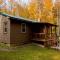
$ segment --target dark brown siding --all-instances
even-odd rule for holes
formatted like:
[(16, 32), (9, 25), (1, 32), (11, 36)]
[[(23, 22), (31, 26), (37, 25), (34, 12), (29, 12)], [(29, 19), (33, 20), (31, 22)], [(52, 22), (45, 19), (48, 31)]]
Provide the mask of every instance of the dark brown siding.
[(15, 45), (20, 45), (25, 43), (30, 42), (31, 38), (32, 34), (31, 36), (31, 30), (29, 26), (30, 25), (25, 25), (27, 26), (26, 31), (26, 33), (22, 33), (21, 30), (21, 23), (11, 21), (11, 27), (10, 31), (11, 29), (10, 38), (11, 46), (12, 44)]

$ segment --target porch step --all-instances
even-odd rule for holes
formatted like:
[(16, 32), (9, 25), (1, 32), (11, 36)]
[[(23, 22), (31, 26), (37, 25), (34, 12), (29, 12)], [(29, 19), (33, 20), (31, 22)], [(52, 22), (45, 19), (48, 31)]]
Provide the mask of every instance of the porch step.
[(54, 49), (60, 50), (60, 45), (58, 46), (53, 47), (55, 46), (50, 47)]
[(34, 41), (40, 41), (45, 42), (47, 40), (43, 39), (39, 40), (41, 39), (31, 39)]

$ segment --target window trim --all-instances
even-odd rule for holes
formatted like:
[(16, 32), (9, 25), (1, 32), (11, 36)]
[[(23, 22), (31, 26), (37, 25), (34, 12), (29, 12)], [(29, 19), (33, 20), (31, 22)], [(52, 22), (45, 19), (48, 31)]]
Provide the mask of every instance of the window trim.
[[(26, 33), (26, 24), (25, 23), (21, 23), (21, 33)], [(25, 32), (23, 32), (23, 25), (25, 25), (25, 26), (24, 29), (25, 27)]]
[[(7, 21), (5, 22), (3, 22), (3, 33), (7, 33), (8, 31), (8, 26), (9, 25), (5, 26), (5, 23), (9, 24), (8, 23)], [(5, 31), (5, 27), (7, 30), (7, 31)]]

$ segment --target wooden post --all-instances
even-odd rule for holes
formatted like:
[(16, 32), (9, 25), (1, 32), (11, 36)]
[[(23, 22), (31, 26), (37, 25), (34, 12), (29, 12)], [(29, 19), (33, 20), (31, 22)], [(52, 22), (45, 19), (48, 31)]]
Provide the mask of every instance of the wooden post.
[(46, 46), (46, 33), (47, 29), (45, 25), (44, 31), (45, 29), (44, 34), (45, 32), (45, 39), (44, 46)]
[(56, 27), (55, 25), (55, 34), (56, 38), (55, 36), (56, 42), (58, 44), (57, 38)]
[[(56, 36), (56, 26), (55, 28), (55, 36)], [(55, 38), (56, 38), (56, 37), (55, 37)]]
[(52, 36), (52, 26), (48, 26), (47, 28), (46, 35), (46, 43), (49, 47), (50, 43), (50, 38), (49, 38), (51, 34)]
[[(51, 39), (52, 35), (52, 25), (51, 28), (50, 38)], [(51, 46), (52, 44), (51, 40), (50, 39), (50, 44)]]
[(51, 37), (52, 35), (52, 25), (51, 27)]

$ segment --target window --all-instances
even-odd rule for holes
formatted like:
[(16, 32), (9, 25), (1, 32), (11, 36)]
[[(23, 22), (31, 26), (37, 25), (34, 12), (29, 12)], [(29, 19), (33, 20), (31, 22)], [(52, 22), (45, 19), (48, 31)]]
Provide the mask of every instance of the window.
[(26, 33), (26, 25), (27, 24), (23, 23), (21, 25), (21, 31), (22, 33)]
[(7, 22), (4, 22), (4, 33), (7, 33)]

